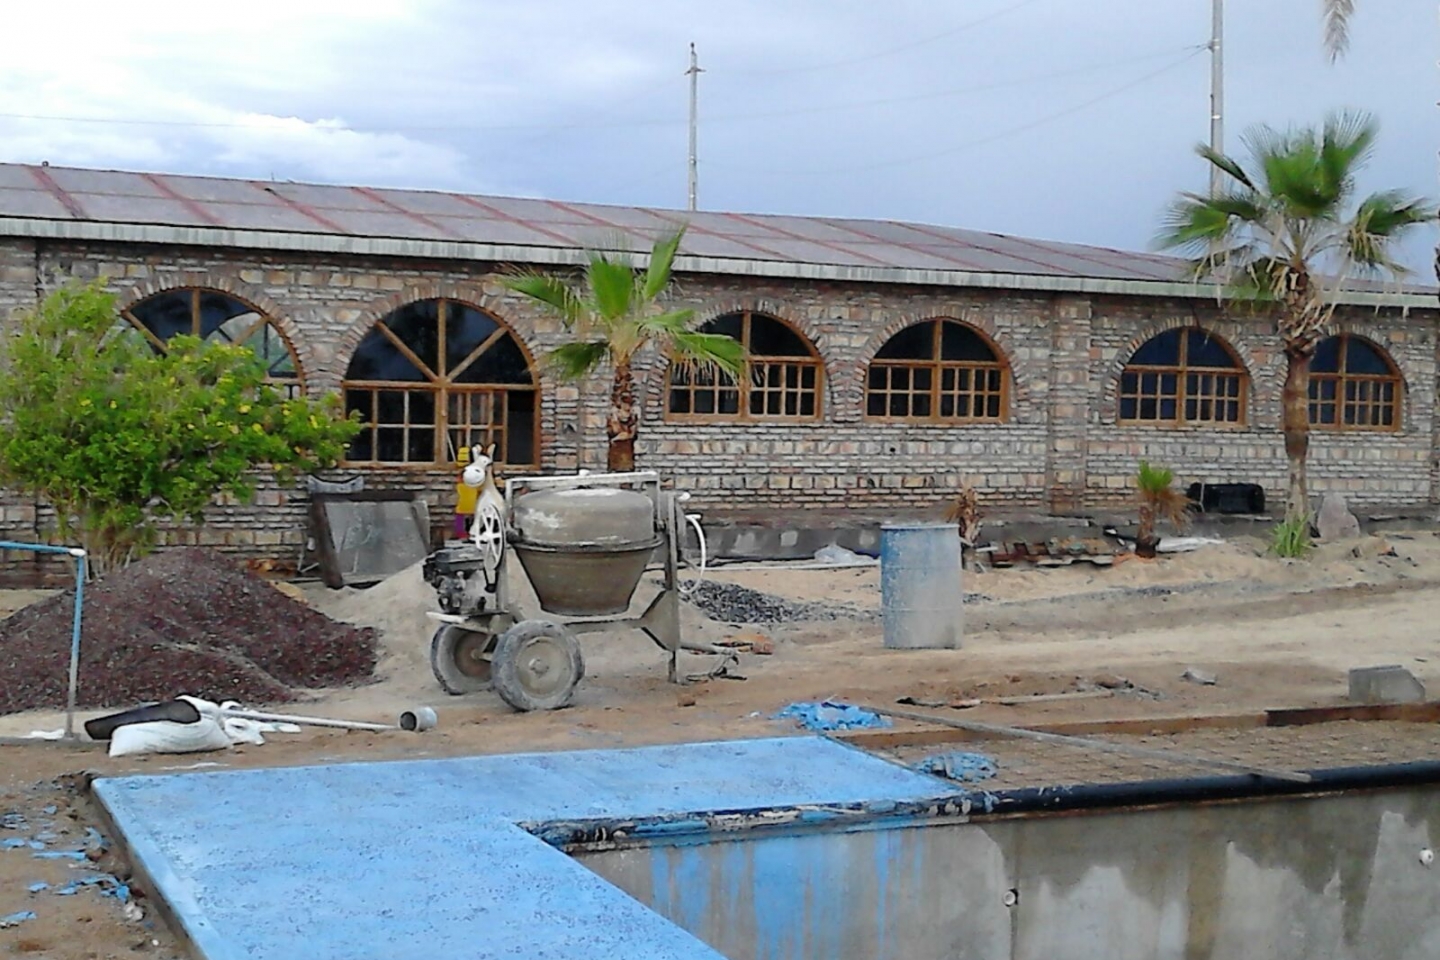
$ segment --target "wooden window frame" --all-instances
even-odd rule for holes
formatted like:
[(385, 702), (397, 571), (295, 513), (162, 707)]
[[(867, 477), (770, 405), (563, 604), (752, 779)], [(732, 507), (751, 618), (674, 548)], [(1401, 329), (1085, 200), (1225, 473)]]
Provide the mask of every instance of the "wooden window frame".
[(303, 395), (305, 391), (305, 378), (303, 369), (294, 346), (271, 316), (244, 298), (225, 290), (207, 287), (177, 287), (152, 293), (121, 310), (121, 316), (135, 329), (140, 332), (151, 346), (161, 353), (168, 354), (167, 341), (162, 340), (132, 313), (133, 308), (158, 298), (181, 293), (189, 294), (191, 322), (190, 335), (202, 339), (200, 300), (203, 294), (214, 294), (228, 299), (247, 307), (257, 318), (240, 337), (233, 339), (227, 338), (232, 345), (243, 345), (262, 328), (269, 326), (288, 352), (295, 371), (295, 377), (278, 377), (267, 373), (266, 382), (275, 387), (285, 388), (290, 396)]
[[(1307, 411), (1312, 429), (1328, 432), (1356, 432), (1397, 433), (1403, 430), (1405, 384), (1397, 366), (1388, 351), (1368, 338), (1346, 332), (1332, 335), (1338, 342), (1338, 359), (1339, 371), (1334, 373), (1316, 373), (1312, 368), (1307, 399)], [(1386, 374), (1353, 374), (1348, 372), (1348, 346), (1352, 339), (1363, 343), (1378, 355), (1390, 371)], [(1391, 424), (1346, 423), (1345, 410), (1351, 406), (1373, 408), (1391, 407), (1393, 412)], [(1372, 389), (1389, 384), (1393, 390), (1393, 398), (1388, 401), (1349, 399), (1347, 387), (1351, 384)], [(1323, 403), (1334, 404), (1336, 412), (1336, 422), (1330, 423), (1316, 421), (1313, 409)], [(1319, 383), (1332, 382), (1336, 384), (1335, 400), (1323, 401), (1315, 396)]]
[[(745, 350), (744, 368), (740, 377), (728, 384), (725, 374), (717, 374), (714, 384), (676, 383), (679, 367), (672, 361), (667, 367), (665, 376), (664, 419), (672, 422), (709, 423), (757, 422), (778, 423), (814, 422), (822, 419), (825, 384), (825, 365), (810, 339), (801, 331), (786, 321), (762, 311), (743, 310), (722, 314), (711, 319), (708, 323), (730, 316), (740, 315), (742, 325), (739, 340)], [(752, 319), (757, 316), (781, 325), (794, 334), (806, 347), (809, 356), (779, 356), (752, 354), (749, 349)], [(813, 414), (753, 413), (750, 405), (756, 392), (763, 397), (776, 392), (783, 398), (789, 393), (797, 396), (797, 408), (803, 405), (804, 394), (813, 394)], [(721, 393), (737, 393), (737, 413), (694, 413), (696, 392), (715, 392), (717, 409)], [(795, 369), (797, 385), (773, 387), (755, 382), (756, 367), (779, 366), (784, 380), (790, 369)], [(689, 393), (691, 412), (675, 412), (671, 406), (674, 391)], [(813, 387), (802, 386), (806, 369), (815, 371)]]
[[(1250, 379), (1247, 369), (1236, 352), (1227, 341), (1209, 331), (1194, 327), (1180, 327), (1178, 354), (1177, 364), (1125, 364), (1117, 380), (1116, 401), (1116, 425), (1165, 428), (1243, 429), (1248, 426)], [(1192, 365), (1188, 362), (1189, 333), (1197, 329), (1221, 348), (1232, 361), (1233, 366), (1227, 367)], [(1143, 392), (1139, 383), (1134, 393), (1125, 391), (1125, 378), (1131, 375), (1141, 378), (1147, 375), (1175, 377), (1176, 387), (1174, 394), (1159, 392), (1152, 395)], [(1222, 404), (1236, 403), (1236, 420), (1188, 418), (1185, 412), (1192, 400), (1197, 406), (1209, 402), (1212, 410)], [(1198, 378), (1233, 379), (1238, 383), (1238, 391), (1234, 397), (1213, 391), (1191, 394), (1189, 382), (1192, 375)], [(1174, 399), (1176, 415), (1172, 418), (1140, 418), (1141, 401), (1154, 399), (1158, 415), (1161, 402)], [(1123, 417), (1123, 411), (1126, 400), (1135, 400), (1136, 417)], [(1171, 331), (1161, 331), (1140, 344), (1131, 355), (1139, 352), (1153, 340)]]
[[(447, 314), (451, 303), (484, 314), (498, 326), (460, 362), (444, 373), (438, 373), (420, 359), (385, 322), (389, 317), (421, 300), (403, 304), (376, 320), (371, 329), (377, 329), (426, 379), (421, 381), (341, 380), (341, 401), (348, 410), (351, 394), (370, 394), (370, 414), (361, 431), (370, 433), (372, 460), (344, 460), (344, 465), (430, 471), (459, 465), (449, 452), (452, 440), (451, 399), (485, 394), (500, 398), (502, 419), (485, 425), (470, 425), (471, 437), (483, 432), (483, 445), (495, 442), (507, 455), (511, 446), (504, 440), (509, 437), (508, 406), (504, 405), (510, 393), (533, 393), (532, 414), (531, 461), (497, 463), (504, 468), (540, 469), (542, 428), (541, 387), (532, 355), (510, 326), (490, 312), (453, 297), (425, 298), (437, 302), (437, 364), (443, 365), (447, 352)], [(532, 380), (530, 384), (475, 384), (454, 382), (463, 372), (506, 336), (512, 337), (524, 357)], [(379, 393), (385, 392), (405, 394), (405, 419), (399, 424), (378, 423)], [(379, 448), (380, 430), (402, 430), (406, 460), (372, 459)], [(408, 412), (411, 394), (432, 394), (435, 413), (433, 422), (421, 425), (411, 423)], [(409, 433), (422, 428), (433, 433), (433, 452), (431, 460), (409, 460)]]
[[(1011, 370), (1004, 354), (989, 336), (973, 325), (947, 316), (920, 321), (933, 324), (930, 360), (872, 358), (866, 369), (863, 399), (866, 420), (873, 422), (950, 425), (981, 424), (1002, 424), (1008, 422), (1010, 413)], [(947, 323), (956, 325), (979, 338), (997, 359), (990, 361), (950, 361), (941, 359), (944, 327)], [(869, 414), (870, 398), (875, 395), (885, 396), (885, 410), (890, 410), (889, 398), (897, 394), (910, 397), (907, 408), (913, 410), (915, 397), (928, 397), (931, 411), (928, 415)], [(948, 394), (955, 396), (958, 409), (960, 396), (969, 396), (972, 412), (977, 404), (998, 396), (998, 413), (994, 416), (946, 416), (941, 413), (941, 400)], [(945, 390), (946, 373), (951, 373), (957, 383), (967, 371), (972, 385), (968, 391)], [(901, 389), (893, 389), (893, 371), (908, 370), (912, 387)], [(871, 387), (871, 373), (877, 369), (886, 370), (886, 388), (882, 390)], [(998, 387), (976, 388), (975, 381), (983, 373), (988, 381), (990, 374), (998, 375)], [(929, 375), (929, 387), (917, 389), (913, 385), (917, 372)]]

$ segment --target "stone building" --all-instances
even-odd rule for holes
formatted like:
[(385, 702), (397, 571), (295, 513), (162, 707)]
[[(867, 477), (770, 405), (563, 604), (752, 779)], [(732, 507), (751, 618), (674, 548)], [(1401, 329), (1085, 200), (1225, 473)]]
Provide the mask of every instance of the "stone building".
[[(1285, 465), (1279, 430), (1283, 361), (1266, 318), (1219, 305), (1212, 291), (1182, 281), (1180, 262), (1166, 257), (897, 222), (666, 211), (427, 192), (0, 165), (0, 321), (69, 278), (103, 279), (157, 349), (180, 330), (249, 343), (266, 357), (273, 377), (311, 395), (338, 390), (367, 425), (338, 474), (363, 473), (371, 486), (420, 489), (445, 513), (459, 444), (495, 442), (506, 471), (567, 471), (604, 464), (605, 386), (557, 382), (540, 361), (564, 336), (556, 321), (504, 289), (497, 278), (505, 268), (564, 269), (581, 262), (585, 245), (624, 243), (643, 251), (656, 232), (688, 221), (675, 298), (707, 325), (747, 341), (751, 372), (738, 383), (691, 383), (656, 355), (644, 359), (645, 416), (638, 450), (640, 465), (661, 471), (711, 513), (807, 509), (905, 515), (944, 501), (969, 477), (993, 506), (1069, 512), (1123, 503), (1141, 457), (1173, 467), (1181, 482), (1253, 482), (1283, 496)], [(1345, 293), (1315, 364), (1313, 490), (1342, 490), (1353, 502), (1416, 506), (1437, 502), (1435, 291), (1357, 286)], [(293, 556), (305, 534), (304, 494), (271, 486), (252, 505), (218, 504), (199, 538), (243, 554)], [(46, 507), (12, 495), (0, 500), (0, 538), (45, 537)]]

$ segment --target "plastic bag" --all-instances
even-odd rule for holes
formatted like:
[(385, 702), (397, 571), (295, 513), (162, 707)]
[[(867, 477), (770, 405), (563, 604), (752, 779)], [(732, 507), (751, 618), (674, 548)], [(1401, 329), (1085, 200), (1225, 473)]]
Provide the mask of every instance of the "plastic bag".
[(227, 749), (231, 744), (231, 739), (217, 717), (203, 715), (195, 723), (180, 723), (172, 721), (156, 721), (119, 726), (112, 734), (108, 753), (111, 758), (152, 753), (187, 753)]

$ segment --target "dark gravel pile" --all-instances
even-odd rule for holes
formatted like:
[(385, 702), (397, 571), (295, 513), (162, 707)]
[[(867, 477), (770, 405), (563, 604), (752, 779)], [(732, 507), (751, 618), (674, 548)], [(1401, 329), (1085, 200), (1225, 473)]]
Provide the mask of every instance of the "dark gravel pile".
[(807, 621), (862, 620), (875, 618), (876, 613), (847, 605), (792, 601), (737, 585), (702, 580), (687, 600), (709, 618), (721, 622), (741, 624), (774, 624)]
[[(338, 623), (286, 595), (229, 560), (205, 549), (187, 549), (157, 554), (86, 587), (78, 695), (81, 706), (120, 707), (187, 694), (217, 701), (232, 699), (247, 703), (293, 701), (301, 689), (362, 683), (371, 679), (376, 661), (376, 632)], [(26, 608), (0, 622), (0, 713), (65, 705), (73, 608), (73, 589)]]

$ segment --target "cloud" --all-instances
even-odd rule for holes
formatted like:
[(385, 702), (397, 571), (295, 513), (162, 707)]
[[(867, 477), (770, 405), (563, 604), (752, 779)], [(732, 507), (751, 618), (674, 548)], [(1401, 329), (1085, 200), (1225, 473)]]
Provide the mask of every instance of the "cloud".
[[(188, 172), (440, 188), (676, 207), (685, 204), (687, 46), (697, 41), (701, 59), (700, 198), (711, 209), (908, 219), (1129, 248), (1147, 248), (1163, 207), (1176, 191), (1203, 186), (1206, 170), (1189, 148), (1207, 135), (1208, 117), (1208, 5), (1115, 0), (1096, 5), (1057, 0), (979, 0), (939, 7), (930, 0), (714, 0), (248, 0), (242, 13), (226, 5), (160, 0), (128, 5), (55, 0), (9, 10), (0, 113), (162, 121), (158, 126), (0, 119), (0, 158)], [(1351, 105), (1374, 109), (1385, 125), (1379, 152), (1363, 184), (1435, 193), (1433, 67), (1427, 34), (1412, 27), (1433, 17), (1433, 0), (1389, 0), (1384, 15), (1360, 7), (1350, 56), (1333, 68), (1323, 59), (1315, 0), (1268, 0), (1227, 10), (1227, 124), (1232, 138), (1253, 121), (1317, 121), (1329, 108)], [(1428, 235), (1407, 248), (1407, 259), (1423, 270), (1434, 238)]]

